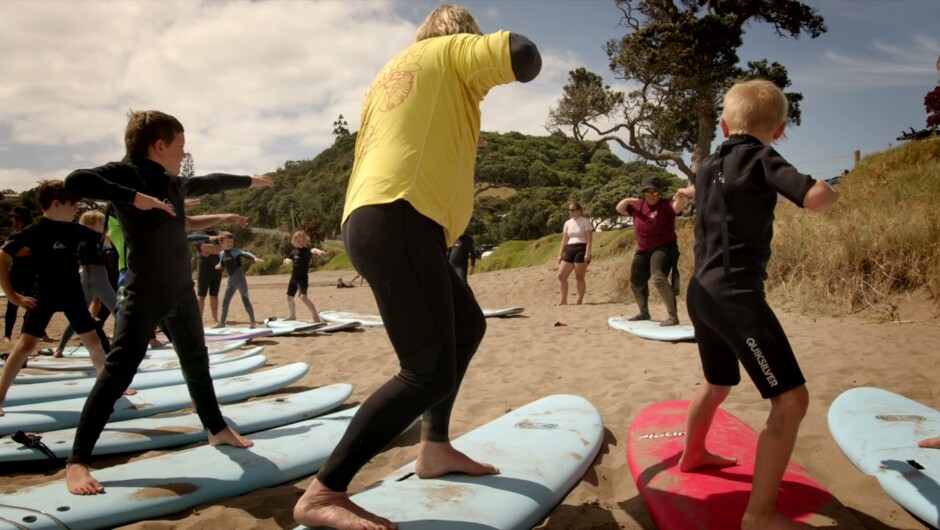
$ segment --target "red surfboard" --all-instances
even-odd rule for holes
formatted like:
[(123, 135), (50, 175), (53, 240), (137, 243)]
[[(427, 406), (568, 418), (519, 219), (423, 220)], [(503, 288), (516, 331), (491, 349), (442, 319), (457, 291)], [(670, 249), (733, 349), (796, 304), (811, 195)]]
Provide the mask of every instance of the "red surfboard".
[[(738, 458), (738, 465), (721, 469), (711, 469), (688, 473), (679, 471), (678, 462), (684, 447), (688, 401), (665, 401), (649, 405), (638, 413), (631, 423), (627, 452), (631, 473), (657, 527), (661, 530), (725, 530), (738, 528), (750, 494), (758, 435), (752, 428), (728, 412), (719, 409), (709, 433), (707, 443), (709, 450), (718, 454)], [(834, 524), (832, 517), (839, 519), (839, 528), (854, 527), (859, 524), (830, 493), (812, 479), (806, 470), (791, 462), (784, 475), (777, 506), (782, 514), (797, 521), (826, 527)]]

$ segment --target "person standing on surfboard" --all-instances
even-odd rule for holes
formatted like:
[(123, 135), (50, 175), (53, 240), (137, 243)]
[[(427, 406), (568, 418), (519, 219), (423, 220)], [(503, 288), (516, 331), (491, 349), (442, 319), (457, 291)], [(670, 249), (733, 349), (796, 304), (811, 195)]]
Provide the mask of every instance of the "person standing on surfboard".
[(286, 293), (289, 311), (289, 320), (296, 320), (296, 306), (294, 298), (298, 297), (311, 313), (313, 323), (322, 322), (315, 305), (309, 298), (307, 294), (309, 283), (309, 269), (314, 255), (321, 256), (327, 254), (323, 250), (309, 247), (310, 239), (306, 232), (302, 230), (296, 230), (291, 237), (291, 243), (294, 248), (290, 252), (287, 258), (283, 260), (284, 265), (292, 265), (292, 270)]
[(631, 267), (630, 285), (640, 312), (629, 321), (651, 320), (648, 304), (650, 278), (667, 308), (668, 317), (660, 322), (660, 326), (674, 326), (679, 324), (676, 299), (679, 281), (678, 270), (679, 251), (675, 226), (675, 217), (687, 207), (690, 196), (685, 190), (678, 190), (672, 201), (661, 200), (663, 189), (656, 177), (645, 177), (637, 190), (643, 198), (629, 197), (617, 203), (616, 210), (622, 215), (632, 217), (637, 247)]
[(225, 214), (192, 217), (185, 215), (185, 197), (237, 188), (274, 186), (270, 178), (218, 174), (197, 178), (180, 179), (179, 175), (184, 155), (185, 134), (182, 124), (174, 117), (159, 111), (131, 111), (125, 133), (126, 154), (123, 162), (114, 162), (96, 168), (75, 170), (65, 180), (66, 189), (82, 197), (110, 201), (123, 230), (128, 251), (125, 291), (111, 352), (90, 393), (79, 421), (71, 455), (66, 466), (66, 481), (70, 492), (80, 495), (103, 494), (104, 488), (91, 474), (88, 466), (95, 444), (111, 414), (115, 403), (130, 384), (144, 355), (155, 326), (162, 320), (170, 332), (197, 413), (209, 433), (209, 442), (214, 445), (229, 445), (242, 448), (254, 445), (228, 426), (221, 413), (209, 372), (203, 325), (194, 289), (186, 230), (198, 230), (228, 219), (245, 219)]
[(465, 372), (484, 335), (487, 326), (478, 302), (450, 265), (445, 252), (467, 228), (473, 210), (474, 166), (480, 132), (480, 103), (491, 88), (516, 81), (527, 82), (535, 78), (541, 69), (541, 55), (529, 38), (504, 31), (483, 35), (474, 17), (464, 8), (446, 3), (435, 8), (417, 30), (416, 42), (399, 53), (381, 70), (365, 96), (353, 170), (348, 185), (343, 218), (343, 238), (351, 262), (371, 288), (387, 332), (399, 361), (400, 372), (364, 401), (338, 445), (296, 505), (293, 514), (297, 522), (312, 527), (378, 530), (396, 529), (397, 525), (354, 504), (347, 495), (348, 484), (360, 469), (422, 415), (422, 432), (416, 467), (418, 477), (429, 478), (456, 472), (474, 475), (499, 473), (497, 467), (475, 461), (451, 446), (448, 430), (450, 415)]
[(771, 402), (770, 416), (759, 435), (751, 493), (741, 523), (742, 530), (768, 530), (806, 528), (782, 516), (776, 509), (778, 490), (809, 401), (805, 380), (782, 327), (765, 299), (763, 285), (770, 256), (775, 204), (779, 194), (799, 206), (815, 212), (824, 212), (838, 200), (838, 192), (827, 183), (798, 172), (770, 145), (782, 137), (786, 125), (788, 102), (783, 92), (769, 80), (753, 80), (736, 83), (725, 95), (720, 125), (726, 139), (715, 153), (704, 159), (696, 173), (694, 184), (684, 191), (695, 194), (695, 265), (687, 296), (688, 313), (694, 325), (705, 381), (689, 405), (685, 449), (678, 465), (683, 472), (735, 465), (736, 460), (708, 452), (705, 440), (717, 409), (740, 379), (739, 360), (763, 397)]

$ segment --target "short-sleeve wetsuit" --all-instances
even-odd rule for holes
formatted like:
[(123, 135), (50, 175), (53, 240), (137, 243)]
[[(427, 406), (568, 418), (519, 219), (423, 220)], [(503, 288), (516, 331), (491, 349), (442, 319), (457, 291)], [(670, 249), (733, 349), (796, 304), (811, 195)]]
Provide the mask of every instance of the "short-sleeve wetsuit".
[(696, 174), (695, 269), (688, 288), (687, 306), (693, 324), (706, 380), (715, 385), (732, 386), (740, 382), (739, 360), (764, 398), (771, 398), (804, 384), (805, 380), (781, 325), (766, 301), (763, 284), (770, 255), (775, 205), (779, 194), (801, 207), (806, 194), (815, 181), (810, 177), (800, 173), (771, 147), (750, 136), (736, 135), (724, 142), (715, 153), (704, 159)]

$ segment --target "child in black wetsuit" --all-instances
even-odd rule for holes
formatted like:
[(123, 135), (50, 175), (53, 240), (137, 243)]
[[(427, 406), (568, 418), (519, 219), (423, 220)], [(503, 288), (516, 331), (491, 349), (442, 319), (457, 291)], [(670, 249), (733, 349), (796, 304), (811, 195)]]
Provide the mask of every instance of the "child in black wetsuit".
[(321, 321), (314, 303), (307, 297), (308, 283), (308, 271), (314, 255), (321, 255), (325, 252), (316, 248), (310, 249), (309, 244), (309, 238), (304, 231), (298, 230), (291, 235), (291, 242), (294, 247), (288, 256), (282, 261), (286, 265), (292, 265), (292, 271), (287, 290), (287, 299), (289, 310), (289, 320), (296, 320), (296, 308), (294, 299), (296, 295), (310, 311), (312, 316), (312, 323)]
[[(2, 404), (10, 387), (29, 355), (33, 353), (53, 314), (62, 311), (90, 353), (92, 362), (99, 374), (105, 360), (105, 352), (96, 333), (96, 323), (89, 312), (78, 271), (78, 250), (81, 245), (96, 245), (101, 235), (92, 229), (72, 222), (78, 211), (80, 196), (66, 190), (61, 180), (43, 181), (37, 191), (44, 218), (13, 234), (0, 253), (0, 284), (9, 301), (28, 310), (21, 335), (5, 363), (0, 381), (0, 416), (3, 416)], [(38, 268), (36, 298), (14, 291), (10, 277), (10, 261), (25, 247), (34, 258)]]
[(66, 178), (66, 189), (81, 196), (110, 201), (123, 229), (128, 253), (125, 292), (111, 351), (84, 407), (66, 470), (67, 486), (72, 493), (81, 495), (102, 493), (105, 489), (90, 473), (88, 464), (96, 442), (121, 394), (130, 384), (144, 355), (154, 327), (162, 319), (171, 334), (194, 406), (214, 445), (226, 444), (238, 447), (249, 447), (253, 444), (228, 427), (220, 411), (210, 376), (202, 322), (194, 290), (186, 231), (206, 228), (229, 215), (188, 217), (183, 209), (185, 197), (237, 188), (272, 186), (270, 178), (216, 174), (198, 178), (178, 177), (184, 156), (185, 130), (176, 118), (158, 111), (131, 112), (125, 134), (126, 155), (123, 162), (113, 162), (97, 168), (75, 171)]
[(771, 401), (771, 413), (760, 434), (750, 497), (741, 524), (741, 529), (774, 529), (805, 528), (776, 512), (778, 490), (809, 401), (804, 378), (781, 325), (765, 300), (763, 284), (770, 255), (774, 211), (779, 195), (810, 211), (824, 211), (836, 202), (838, 195), (827, 183), (798, 172), (771, 145), (783, 135), (787, 117), (787, 98), (771, 81), (753, 80), (735, 84), (725, 96), (720, 126), (728, 140), (702, 162), (695, 175), (694, 188), (679, 191), (696, 195), (694, 270), (687, 293), (688, 312), (693, 323), (705, 380), (689, 406), (685, 449), (678, 466), (684, 472), (736, 465), (736, 459), (713, 454), (706, 449), (705, 440), (717, 409), (740, 379), (739, 361), (764, 398)]

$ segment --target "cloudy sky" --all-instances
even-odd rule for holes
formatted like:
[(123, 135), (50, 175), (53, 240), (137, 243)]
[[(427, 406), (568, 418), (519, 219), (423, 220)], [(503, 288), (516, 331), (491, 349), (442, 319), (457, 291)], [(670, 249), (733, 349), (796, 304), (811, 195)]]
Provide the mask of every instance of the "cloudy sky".
[[(128, 109), (159, 109), (177, 116), (187, 129), (187, 149), (194, 157), (197, 174), (219, 171), (243, 174), (271, 172), (289, 160), (310, 159), (332, 143), (332, 123), (341, 113), (357, 131), (361, 99), (374, 74), (399, 50), (412, 41), (416, 27), (436, 2), (432, 0), (263, 0), (259, 1), (147, 0), (3, 0), (0, 11), (0, 189), (28, 190), (41, 178), (61, 178), (74, 168), (96, 166), (123, 156), (122, 135)], [(802, 126), (791, 130), (779, 150), (804, 171), (826, 179), (851, 166), (854, 149), (866, 154), (888, 148), (904, 128), (925, 126), (923, 96), (938, 83), (934, 65), (940, 52), (940, 2), (933, 0), (826, 0), (810, 2), (825, 17), (830, 32), (817, 39), (780, 39), (760, 24), (749, 27), (741, 58), (777, 60), (788, 67), (796, 89), (804, 94)], [(606, 40), (623, 34), (613, 0), (456, 0), (471, 9), (486, 32), (505, 28), (528, 36), (540, 47), (545, 65), (537, 81), (494, 89), (484, 103), (483, 130), (544, 135), (548, 108), (558, 101), (569, 70), (585, 65), (615, 87), (602, 47)]]

